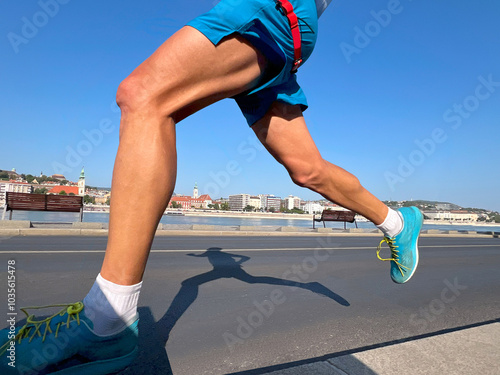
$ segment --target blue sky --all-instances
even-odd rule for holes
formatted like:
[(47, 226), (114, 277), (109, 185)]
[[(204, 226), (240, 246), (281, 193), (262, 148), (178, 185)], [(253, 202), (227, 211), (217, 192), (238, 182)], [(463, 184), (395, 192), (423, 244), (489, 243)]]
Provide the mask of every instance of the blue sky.
[[(324, 158), (354, 173), (368, 189), (383, 200), (422, 199), (449, 201), (462, 205), (500, 210), (499, 142), (500, 138), (500, 3), (496, 1), (429, 0), (353, 1), (342, 0), (333, 2), (320, 19), (318, 40), (314, 54), (299, 71), (298, 79), (308, 98), (310, 108), (304, 113), (309, 128)], [(0, 124), (1, 130), (0, 169), (16, 168), (19, 173), (63, 173), (69, 179), (76, 181), (84, 164), (89, 185), (109, 186), (118, 142), (119, 110), (113, 102), (118, 84), (166, 39), (186, 23), (212, 6), (213, 0), (89, 1), (83, 2), (60, 0), (55, 8), (53, 0), (23, 2), (8, 1), (0, 3)], [(318, 195), (294, 185), (283, 168), (255, 143), (255, 137), (232, 100), (225, 100), (192, 116), (178, 125), (178, 178), (175, 192), (190, 194), (196, 181), (201, 191), (218, 197), (236, 193), (297, 195), (305, 199), (319, 199)]]

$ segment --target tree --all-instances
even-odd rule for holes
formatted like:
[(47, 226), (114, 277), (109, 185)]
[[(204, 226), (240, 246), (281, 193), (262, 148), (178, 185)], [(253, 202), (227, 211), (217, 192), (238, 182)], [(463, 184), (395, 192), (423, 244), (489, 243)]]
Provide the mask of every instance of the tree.
[(46, 194), (48, 191), (48, 189), (44, 187), (42, 188), (36, 188), (34, 191), (35, 194)]
[(268, 211), (274, 213), (276, 211), (274, 207), (270, 207)]
[(1, 172), (0, 175), (0, 179), (9, 179), (9, 174), (6, 172)]
[(35, 178), (33, 175), (29, 174), (25, 176), (25, 180), (29, 183), (32, 183)]
[(227, 202), (225, 202), (221, 204), (220, 209), (223, 210), (228, 211), (230, 210), (229, 203)]
[(175, 202), (177, 201), (172, 201), (171, 204), (171, 208), (182, 208), (182, 204), (180, 203)]
[(86, 204), (95, 204), (95, 197), (92, 197), (88, 195), (85, 195), (83, 199), (85, 205)]
[(68, 184), (68, 180), (63, 180), (59, 183), (62, 185), (64, 185)]
[(243, 211), (250, 212), (254, 211), (255, 209), (255, 207), (250, 205), (247, 205), (243, 210)]
[(59, 192), (59, 195), (67, 195), (67, 193), (63, 190)]
[(76, 195), (72, 192), (70, 192), (69, 194), (70, 196), (74, 196)]
[(108, 197), (106, 201), (106, 205), (110, 205), (110, 197)]

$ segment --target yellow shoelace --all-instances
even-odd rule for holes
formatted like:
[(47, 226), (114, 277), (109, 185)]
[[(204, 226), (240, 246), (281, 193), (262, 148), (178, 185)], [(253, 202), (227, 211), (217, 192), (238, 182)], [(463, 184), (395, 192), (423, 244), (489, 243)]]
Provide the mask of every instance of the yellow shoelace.
[[(11, 341), (16, 340), (20, 344), (23, 339), (29, 338), (29, 343), (37, 336), (42, 338), (42, 342), (44, 342), (47, 334), (54, 333), (56, 338), (58, 334), (60, 327), (64, 325), (68, 328), (72, 321), (76, 321), (79, 326), (80, 324), (80, 319), (79, 314), (83, 309), (84, 306), (82, 302), (78, 302), (71, 304), (60, 304), (37, 307), (28, 307), (20, 309), (26, 314), (27, 318), (26, 324), (19, 330), (14, 339), (7, 341), (0, 349), (0, 355), (3, 355), (9, 346)], [(51, 316), (41, 320), (34, 320), (35, 316), (28, 314), (27, 310), (35, 310), (47, 308), (51, 308), (52, 307), (64, 307), (62, 310), (56, 313)], [(57, 316), (64, 316), (64, 313), (68, 315), (66, 322), (57, 322), (55, 331), (52, 331), (50, 324), (52, 319)], [(43, 329), (43, 324), (46, 327)]]
[[(403, 276), (404, 276), (404, 272), (403, 272), (402, 268), (406, 268), (404, 269), (409, 270), (411, 269), (399, 263), (399, 250), (397, 250), (398, 246), (394, 244), (396, 243), (395, 242), (394, 238), (386, 237), (384, 237), (377, 248), (377, 256), (380, 260), (385, 261), (394, 261)], [(382, 245), (385, 241), (388, 245), (391, 251), (391, 258), (389, 258), (385, 259), (381, 258), (380, 253), (382, 246)]]

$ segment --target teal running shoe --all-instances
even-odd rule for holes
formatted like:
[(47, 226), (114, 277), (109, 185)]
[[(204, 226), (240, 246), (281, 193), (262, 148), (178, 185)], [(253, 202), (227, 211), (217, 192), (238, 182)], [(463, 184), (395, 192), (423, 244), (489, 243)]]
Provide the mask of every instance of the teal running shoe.
[[(419, 259), (418, 246), (418, 239), (423, 222), (423, 215), (417, 207), (403, 207), (398, 210), (403, 220), (403, 228), (399, 234), (394, 237), (385, 237), (380, 243), (377, 249), (377, 256), (381, 261), (391, 261), (391, 277), (394, 282), (400, 284), (407, 282), (413, 275), (417, 267)], [(391, 258), (385, 259), (381, 258), (380, 253), (383, 242), (387, 243), (391, 251)]]
[[(138, 330), (138, 318), (134, 323), (117, 334), (109, 336), (99, 336), (92, 332), (93, 324), (85, 314), (83, 302), (77, 302), (72, 304), (25, 308), (21, 310), (26, 314), (27, 318), (25, 325), (19, 328), (12, 328), (1, 330), (0, 338), (9, 340), (0, 348), (0, 371), (2, 375), (18, 374), (32, 375), (36, 374), (41, 375), (51, 374), (64, 375), (103, 375), (118, 372), (131, 364), (137, 354)], [(61, 311), (43, 319), (35, 319), (34, 315), (29, 315), (26, 310), (35, 309), (53, 308), (54, 307), (64, 307)]]

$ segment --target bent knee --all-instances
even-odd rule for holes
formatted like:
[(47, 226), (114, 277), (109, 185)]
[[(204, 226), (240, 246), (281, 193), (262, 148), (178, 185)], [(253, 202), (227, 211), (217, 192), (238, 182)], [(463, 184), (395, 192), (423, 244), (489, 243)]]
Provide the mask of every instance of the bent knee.
[(154, 106), (157, 102), (155, 96), (156, 95), (150, 88), (152, 87), (151, 76), (138, 73), (133, 73), (121, 82), (117, 90), (116, 99), (118, 105), (122, 111), (130, 111), (139, 110), (149, 106), (149, 107)]
[[(308, 188), (321, 194), (332, 188), (336, 191), (341, 192), (344, 194), (354, 194), (363, 189), (362, 185), (357, 177), (339, 167), (333, 165), (324, 160), (323, 160), (312, 163), (304, 164), (300, 167), (289, 170), (293, 182), (299, 186)], [(337, 167), (341, 172), (342, 170), (341, 177), (335, 173)]]
[(325, 162), (322, 160), (312, 163), (299, 163), (296, 166), (289, 169), (289, 173), (291, 178), (293, 182), (299, 186), (316, 190), (322, 183), (326, 177), (326, 173)]

